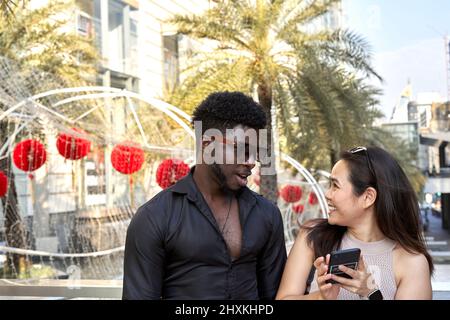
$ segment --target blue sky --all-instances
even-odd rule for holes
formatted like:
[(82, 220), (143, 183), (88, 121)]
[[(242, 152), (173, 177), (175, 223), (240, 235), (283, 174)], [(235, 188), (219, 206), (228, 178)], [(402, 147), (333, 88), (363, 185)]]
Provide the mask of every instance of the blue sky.
[(418, 92), (438, 92), (446, 98), (447, 90), (444, 38), (445, 34), (450, 35), (450, 0), (343, 0), (344, 8), (344, 20), (348, 28), (352, 29), (366, 38), (372, 47), (373, 59), (373, 64), (375, 68), (385, 80), (384, 84), (375, 83), (383, 89), (384, 94), (381, 98), (381, 108), (387, 117), (391, 115), (392, 110), (409, 78), (413, 89), (413, 98), (415, 98)]

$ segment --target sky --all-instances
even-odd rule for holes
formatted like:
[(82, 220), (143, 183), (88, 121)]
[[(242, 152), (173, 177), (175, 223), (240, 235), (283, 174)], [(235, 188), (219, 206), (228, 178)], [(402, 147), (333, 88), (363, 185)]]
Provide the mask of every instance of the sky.
[(348, 28), (363, 36), (370, 44), (373, 57), (372, 63), (376, 70), (383, 78), (385, 82), (374, 81), (373, 83), (383, 90), (383, 95), (380, 99), (380, 108), (385, 114), (388, 119), (391, 115), (392, 111), (409, 79), (412, 86), (414, 100), (419, 92), (439, 92), (445, 99), (447, 95), (447, 80), (444, 38), (446, 34), (450, 37), (450, 0), (343, 0), (344, 25)]

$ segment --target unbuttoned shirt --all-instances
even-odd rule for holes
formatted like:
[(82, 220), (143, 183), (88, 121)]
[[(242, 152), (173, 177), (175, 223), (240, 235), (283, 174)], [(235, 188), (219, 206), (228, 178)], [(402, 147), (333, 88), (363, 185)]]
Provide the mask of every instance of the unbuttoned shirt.
[(193, 178), (194, 167), (188, 175), (173, 186), (161, 192), (138, 209), (128, 228), (125, 249), (123, 292), (123, 299), (202, 299), (217, 300), (238, 299), (243, 300), (274, 299), (279, 285), (286, 260), (286, 251), (282, 218), (279, 209), (269, 201), (246, 187), (238, 195), (239, 214), (242, 231), (242, 244), (240, 256), (233, 260), (230, 255), (225, 241), (210, 209), (196, 185)]

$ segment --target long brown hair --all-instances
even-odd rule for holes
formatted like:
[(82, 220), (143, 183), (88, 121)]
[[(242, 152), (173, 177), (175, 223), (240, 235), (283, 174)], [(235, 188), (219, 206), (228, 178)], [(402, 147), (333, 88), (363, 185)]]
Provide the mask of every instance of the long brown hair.
[[(353, 193), (357, 196), (361, 196), (369, 186), (377, 189), (377, 197), (375, 203), (375, 214), (377, 223), (380, 230), (386, 237), (396, 242), (411, 254), (423, 254), (427, 259), (431, 275), (434, 270), (432, 259), (427, 250), (420, 226), (420, 213), (418, 201), (416, 194), (403, 170), (395, 159), (386, 151), (377, 147), (368, 147), (366, 151), (352, 153), (347, 151), (342, 153), (340, 158), (347, 164), (350, 173), (349, 180), (352, 185)], [(307, 239), (309, 246), (313, 248), (316, 257), (324, 256), (340, 247), (343, 236), (348, 228), (344, 226), (330, 225), (327, 219), (318, 219), (301, 227), (307, 230), (308, 234)]]

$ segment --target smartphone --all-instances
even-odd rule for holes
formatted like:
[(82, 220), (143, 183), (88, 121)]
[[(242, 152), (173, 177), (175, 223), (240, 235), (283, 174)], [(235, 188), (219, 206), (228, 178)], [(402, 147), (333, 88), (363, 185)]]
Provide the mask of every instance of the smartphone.
[[(350, 249), (335, 251), (331, 253), (329, 265), (328, 272), (344, 278), (352, 279), (350, 276), (340, 270), (338, 266), (343, 265), (352, 269), (357, 270), (361, 252), (359, 248)], [(328, 283), (336, 284), (337, 282), (331, 279), (325, 282)]]

